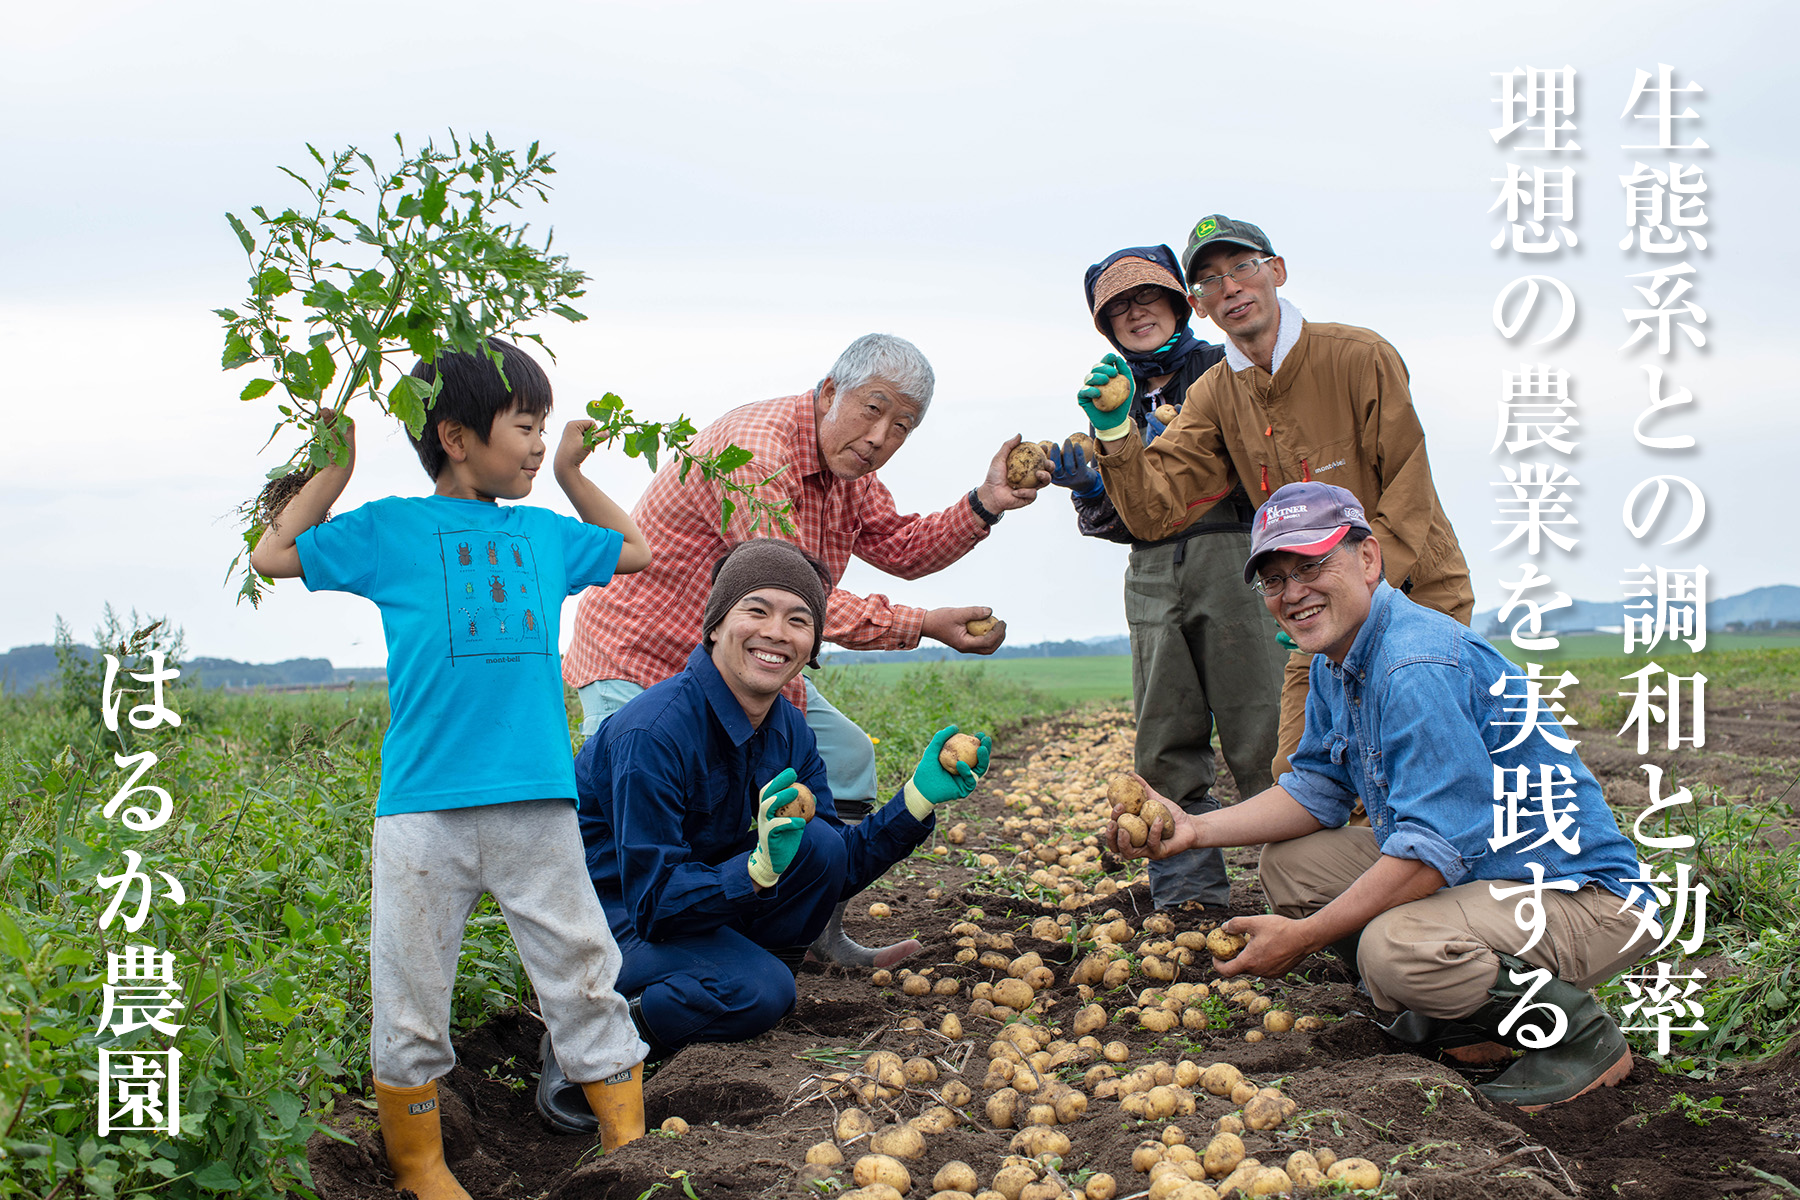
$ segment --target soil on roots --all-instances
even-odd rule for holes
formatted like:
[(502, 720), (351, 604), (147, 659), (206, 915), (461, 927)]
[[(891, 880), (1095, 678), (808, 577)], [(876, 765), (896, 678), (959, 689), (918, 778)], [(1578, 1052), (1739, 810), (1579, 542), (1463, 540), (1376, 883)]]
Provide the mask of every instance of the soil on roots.
[[(1011, 934), (1017, 953), (1037, 951), (1055, 974), (1039, 1023), (1067, 1028), (1085, 1001), (1069, 978), (1079, 956), (1071, 940), (1034, 938), (1030, 923), (1068, 911), (1026, 896), (1047, 894), (976, 860), (983, 851), (1009, 863), (1027, 858), (1001, 794), (1019, 789), (1002, 774), (1040, 760), (1045, 746), (1094, 745), (1130, 729), (1127, 713), (1053, 720), (997, 746), (991, 780), (957, 810), (967, 841), (957, 847), (927, 847), (891, 872), (847, 911), (847, 932), (869, 946), (917, 936), (926, 949), (903, 966), (958, 983), (958, 995), (907, 996), (895, 980), (808, 962), (797, 979), (797, 1006), (772, 1032), (744, 1044), (688, 1046), (644, 1085), (650, 1135), (602, 1158), (588, 1139), (550, 1134), (532, 1106), (542, 1022), (527, 1010), (509, 1010), (457, 1042), (458, 1066), (440, 1085), (447, 1160), (470, 1196), (602, 1200), (679, 1199), (690, 1190), (704, 1200), (798, 1200), (853, 1186), (851, 1166), (866, 1150), (866, 1138), (844, 1144), (839, 1168), (807, 1167), (807, 1148), (832, 1138), (838, 1112), (855, 1102), (881, 1124), (914, 1118), (960, 1080), (974, 1093), (952, 1131), (927, 1135), (923, 1157), (908, 1162), (912, 1200), (931, 1195), (933, 1176), (953, 1159), (968, 1163), (987, 1187), (1017, 1132), (989, 1123), (983, 1081), (1000, 1020), (970, 1013), (969, 990), (1006, 973), (956, 961), (958, 925), (977, 907), (983, 932)], [(1294, 1150), (1323, 1148), (1376, 1163), (1384, 1172), (1383, 1194), (1433, 1200), (1454, 1197), (1790, 1198), (1800, 1181), (1800, 1070), (1792, 1054), (1703, 1081), (1661, 1072), (1643, 1058), (1622, 1085), (1532, 1115), (1486, 1101), (1471, 1086), (1497, 1071), (1471, 1072), (1407, 1053), (1368, 1020), (1369, 1005), (1333, 956), (1323, 953), (1281, 981), (1257, 981), (1254, 990), (1296, 1014), (1322, 1017), (1322, 1029), (1244, 1038), (1260, 1021), (1232, 1003), (1226, 1025), (1156, 1034), (1133, 1022), (1108, 1024), (1097, 1036), (1130, 1047), (1120, 1073), (1151, 1061), (1233, 1064), (1258, 1085), (1278, 1085), (1299, 1107), (1279, 1128), (1243, 1134), (1248, 1153), (1277, 1166)], [(1090, 1100), (1084, 1117), (1059, 1128), (1072, 1143), (1057, 1172), (1077, 1196), (1088, 1173), (1110, 1173), (1125, 1198), (1149, 1185), (1132, 1167), (1133, 1149), (1175, 1123), (1197, 1149), (1205, 1145), (1216, 1121), (1241, 1107), (1196, 1087), (1193, 1114), (1144, 1122), (1125, 1115), (1117, 1098)], [(394, 1196), (371, 1103), (345, 1096), (329, 1122), (347, 1142), (316, 1136), (308, 1154), (322, 1200), (387, 1200)], [(875, 1049), (933, 1061), (939, 1079), (869, 1103), (828, 1094), (827, 1074), (850, 1071)], [(1227, 853), (1234, 881), (1230, 911), (1187, 907), (1167, 913), (1176, 932), (1206, 928), (1231, 915), (1265, 912), (1253, 849)], [(1114, 909), (1139, 933), (1152, 909), (1146, 885), (1136, 881), (1070, 915), (1077, 928)], [(1634, 757), (1596, 767), (1609, 791), (1641, 776)], [(1126, 989), (1097, 997), (1111, 1010), (1152, 982), (1135, 975)], [(1181, 980), (1217, 983), (1205, 957), (1180, 972)], [(1732, 712), (1709, 716), (1709, 739), (1731, 730)], [(669, 1116), (689, 1122), (683, 1135), (653, 1132)], [(939, 1031), (949, 1013), (961, 1020), (960, 1038)], [(1236, 798), (1221, 759), (1219, 794)], [(892, 911), (880, 920), (867, 914), (876, 899)], [(1142, 878), (1108, 860), (1118, 881)]]

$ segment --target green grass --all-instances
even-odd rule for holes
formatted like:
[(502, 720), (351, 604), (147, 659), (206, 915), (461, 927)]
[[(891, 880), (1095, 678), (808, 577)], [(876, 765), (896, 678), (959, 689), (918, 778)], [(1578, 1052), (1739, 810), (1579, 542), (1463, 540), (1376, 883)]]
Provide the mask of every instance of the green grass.
[(865, 679), (874, 685), (891, 686), (905, 678), (908, 672), (924, 666), (955, 672), (977, 671), (990, 681), (1003, 681), (1040, 693), (1064, 706), (1086, 702), (1110, 700), (1129, 701), (1131, 690), (1131, 660), (1127, 655), (1056, 658), (999, 659), (980, 662), (953, 661), (935, 664), (865, 664), (827, 668), (825, 673), (844, 679)]
[[(1627, 658), (1622, 652), (1623, 634), (1582, 633), (1562, 636), (1557, 650), (1520, 650), (1505, 636), (1488, 639), (1501, 653), (1514, 662), (1561, 663), (1575, 659)], [(1800, 633), (1709, 633), (1701, 661), (1710, 666), (1717, 653), (1759, 650), (1788, 650), (1800, 655)], [(1689, 673), (1694, 656), (1684, 643), (1665, 643), (1652, 651), (1636, 650), (1630, 657), (1639, 666), (1653, 659), (1665, 667), (1683, 673)]]

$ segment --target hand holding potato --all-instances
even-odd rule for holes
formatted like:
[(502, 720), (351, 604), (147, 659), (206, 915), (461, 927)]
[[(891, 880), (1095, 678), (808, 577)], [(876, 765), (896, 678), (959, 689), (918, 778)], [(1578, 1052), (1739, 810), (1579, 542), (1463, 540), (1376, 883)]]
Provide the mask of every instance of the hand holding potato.
[[(1005, 641), (1005, 621), (994, 621), (991, 608), (979, 606), (938, 608), (928, 611), (921, 627), (922, 636), (931, 637), (962, 653), (990, 654)], [(990, 622), (978, 632), (970, 628), (972, 623)]]
[[(1130, 775), (1142, 789), (1142, 797), (1136, 799), (1136, 810), (1131, 799), (1109, 787), (1109, 798), (1115, 803), (1105, 839), (1107, 846), (1122, 859), (1141, 858), (1162, 859), (1198, 845), (1198, 833), (1191, 818), (1171, 802), (1157, 793), (1140, 776)], [(1120, 821), (1124, 817), (1130, 817), (1143, 826), (1143, 841), (1137, 841), (1135, 824)]]
[(1004, 443), (991, 461), (984, 481), (976, 489), (978, 500), (987, 511), (996, 514), (1026, 506), (1036, 499), (1037, 489), (1050, 485), (1051, 473), (1047, 466), (1041, 466), (1034, 474), (1032, 483), (1026, 486), (1016, 486), (1008, 482), (1008, 465), (1010, 456), (1023, 442), (1022, 435), (1015, 435)]
[(974, 764), (953, 756), (948, 759), (954, 764), (954, 771), (943, 766), (944, 750), (959, 733), (957, 726), (949, 725), (938, 731), (928, 744), (913, 774), (903, 789), (906, 806), (914, 817), (921, 821), (929, 819), (938, 805), (970, 795), (988, 768), (992, 740), (984, 733), (974, 735), (977, 745)]
[(1249, 940), (1231, 960), (1213, 959), (1214, 970), (1221, 976), (1248, 974), (1266, 978), (1278, 978), (1285, 975), (1307, 955), (1318, 949), (1307, 936), (1302, 922), (1276, 915), (1234, 917), (1220, 926), (1226, 933), (1247, 936)]

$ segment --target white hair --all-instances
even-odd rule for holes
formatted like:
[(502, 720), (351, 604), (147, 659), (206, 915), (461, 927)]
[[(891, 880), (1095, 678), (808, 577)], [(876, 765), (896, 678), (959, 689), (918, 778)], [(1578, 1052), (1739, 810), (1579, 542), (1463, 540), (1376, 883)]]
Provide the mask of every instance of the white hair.
[(918, 406), (921, 422), (928, 410), (936, 381), (931, 366), (919, 350), (910, 342), (892, 335), (875, 333), (859, 337), (842, 352), (825, 377), (834, 382), (838, 396), (876, 379), (885, 381)]

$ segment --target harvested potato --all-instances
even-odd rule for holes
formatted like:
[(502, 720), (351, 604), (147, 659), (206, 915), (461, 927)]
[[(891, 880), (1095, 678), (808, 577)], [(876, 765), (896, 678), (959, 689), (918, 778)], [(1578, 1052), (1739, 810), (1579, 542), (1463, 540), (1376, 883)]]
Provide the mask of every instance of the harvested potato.
[(672, 1116), (665, 1119), (659, 1127), (662, 1131), (677, 1134), (686, 1134), (689, 1130), (689, 1125), (686, 1120), (678, 1116)]
[(1207, 1145), (1202, 1156), (1202, 1163), (1208, 1175), (1216, 1178), (1228, 1175), (1239, 1166), (1245, 1156), (1245, 1147), (1241, 1138), (1232, 1133), (1218, 1133)]
[(1313, 1152), (1321, 1171), (1327, 1171), (1337, 1160), (1335, 1151), (1328, 1146), (1320, 1147)]
[(1016, 1089), (1007, 1087), (998, 1090), (988, 1099), (985, 1109), (989, 1123), (998, 1128), (1011, 1128), (1015, 1126), (1020, 1096)]
[(1128, 402), (1133, 392), (1134, 386), (1130, 376), (1122, 374), (1113, 377), (1104, 385), (1098, 389), (1099, 395), (1092, 403), (1100, 411), (1112, 412)]
[(1245, 1033), (1245, 1041), (1251, 1043), (1261, 1042), (1266, 1036), (1262, 1030), (1258, 1029), (1252, 1029)]
[(839, 1115), (834, 1128), (834, 1135), (839, 1142), (846, 1143), (873, 1131), (874, 1125), (872, 1118), (860, 1108), (847, 1108)]
[(939, 1093), (945, 1104), (954, 1108), (964, 1107), (970, 1103), (974, 1096), (968, 1085), (960, 1080), (953, 1080), (943, 1085)]
[(1140, 817), (1131, 813), (1123, 813), (1117, 819), (1118, 828), (1132, 848), (1143, 848), (1148, 842), (1149, 825)]
[(1071, 1144), (1067, 1135), (1052, 1127), (1044, 1126), (1030, 1126), (1016, 1134), (1009, 1147), (1016, 1153), (1023, 1153), (1034, 1158), (1049, 1154), (1066, 1157), (1071, 1151)]
[(1316, 1168), (1303, 1167), (1296, 1171), (1290, 1170), (1289, 1174), (1296, 1188), (1318, 1188), (1326, 1182), (1326, 1177), (1324, 1173)]
[(1158, 422), (1166, 426), (1172, 422), (1178, 414), (1178, 410), (1174, 404), (1165, 403), (1154, 409), (1154, 414)]
[(1095, 1173), (1088, 1178), (1084, 1190), (1085, 1200), (1112, 1200), (1117, 1194), (1117, 1183), (1109, 1173)]
[(973, 1194), (965, 1191), (941, 1189), (933, 1193), (929, 1200), (974, 1200)]
[(1226, 1063), (1214, 1063), (1205, 1069), (1200, 1080), (1201, 1086), (1211, 1094), (1219, 1096), (1229, 1096), (1237, 1085), (1243, 1082), (1243, 1076), (1236, 1066)]
[[(1122, 774), (1114, 776), (1108, 781), (1106, 799), (1109, 804), (1130, 814), (1138, 814), (1148, 795), (1140, 780), (1132, 775)], [(1121, 941), (1131, 936), (1128, 931), (1124, 938), (1115, 939)]]
[(924, 1136), (916, 1129), (908, 1125), (890, 1125), (877, 1130), (870, 1135), (869, 1148), (875, 1154), (896, 1158), (915, 1159), (923, 1157), (925, 1150)]
[(1251, 1182), (1262, 1168), (1258, 1160), (1246, 1157), (1236, 1168), (1217, 1184), (1217, 1193), (1221, 1196), (1227, 1196), (1235, 1191), (1247, 1191)]
[(1097, 1003), (1086, 1006), (1077, 1013), (1072, 1026), (1078, 1036), (1088, 1035), (1105, 1026), (1108, 1021), (1107, 1011)]
[(1284, 1165), (1285, 1169), (1290, 1177), (1296, 1177), (1300, 1171), (1307, 1169), (1319, 1170), (1317, 1159), (1310, 1151), (1299, 1150), (1290, 1154)]
[(1141, 1173), (1148, 1173), (1154, 1166), (1163, 1161), (1165, 1146), (1158, 1141), (1145, 1141), (1134, 1149), (1131, 1160), (1133, 1169)]
[(1065, 439), (1065, 446), (1071, 445), (1080, 449), (1088, 465), (1093, 466), (1097, 459), (1097, 452), (1094, 440), (1091, 436), (1084, 432), (1077, 432)]
[(984, 636), (993, 630), (998, 623), (997, 618), (991, 617), (977, 618), (966, 623), (965, 629), (972, 636), (979, 637)]
[(1298, 1018), (1294, 1023), (1294, 1029), (1303, 1032), (1316, 1032), (1322, 1030), (1325, 1025), (1324, 1020), (1318, 1016), (1309, 1014)]
[(945, 771), (955, 774), (957, 762), (965, 763), (973, 770), (977, 765), (980, 746), (979, 739), (971, 735), (958, 733), (949, 738), (944, 744), (938, 757), (939, 764)]
[(1241, 1107), (1257, 1096), (1258, 1090), (1254, 1084), (1246, 1080), (1239, 1079), (1227, 1094), (1232, 1103)]
[(1037, 444), (1046, 458), (1050, 458), (1058, 452), (1059, 448), (1058, 444), (1052, 440), (1046, 439), (1042, 439)]
[(1103, 1057), (1110, 1063), (1122, 1063), (1128, 1058), (1130, 1053), (1128, 1045), (1121, 1041), (1113, 1041), (1105, 1044), (1102, 1051)]
[(921, 975), (912, 975), (903, 980), (901, 988), (903, 994), (910, 996), (923, 996), (931, 993), (933, 986), (931, 979)]
[(881, 902), (876, 902), (869, 905), (868, 914), (871, 918), (884, 919), (892, 915), (892, 909), (888, 904)]
[(1088, 1101), (1086, 1096), (1078, 1091), (1072, 1090), (1057, 1097), (1054, 1103), (1057, 1124), (1072, 1124), (1086, 1113)]
[(1037, 443), (1023, 442), (1007, 454), (1006, 477), (1009, 487), (1017, 489), (1037, 487), (1037, 472), (1046, 468), (1043, 451)]
[(1212, 931), (1207, 937), (1206, 948), (1218, 961), (1228, 961), (1236, 957), (1247, 943), (1248, 938), (1243, 935), (1228, 933), (1221, 928)]
[(830, 1141), (822, 1141), (811, 1146), (806, 1153), (804, 1161), (808, 1164), (828, 1167), (842, 1165), (843, 1155), (835, 1143)]
[(1273, 1009), (1264, 1014), (1263, 1021), (1263, 1026), (1266, 1031), (1277, 1034), (1286, 1033), (1295, 1026), (1295, 1020), (1292, 1014), (1286, 1010), (1278, 1009)]
[(906, 1168), (894, 1158), (878, 1154), (868, 1154), (859, 1158), (853, 1166), (853, 1177), (858, 1187), (866, 1187), (873, 1184), (884, 1184), (903, 1194), (911, 1189), (911, 1177)]
[(996, 982), (993, 987), (992, 998), (995, 1003), (1021, 1011), (1031, 1005), (1035, 996), (1032, 987), (1022, 980), (1009, 977)]
[(815, 799), (810, 789), (803, 783), (795, 782), (789, 785), (797, 792), (796, 798), (777, 810), (775, 815), (782, 818), (799, 817), (805, 821), (810, 821), (816, 813)]
[(874, 1183), (869, 1185), (850, 1189), (839, 1194), (838, 1200), (901, 1200), (901, 1192), (890, 1185), (881, 1183)]
[(1294, 1183), (1290, 1176), (1280, 1168), (1262, 1167), (1250, 1181), (1247, 1194), (1251, 1196), (1282, 1195), (1290, 1193), (1294, 1187)]
[(1174, 1191), (1167, 1200), (1219, 1200), (1219, 1193), (1208, 1185), (1202, 1182), (1190, 1180)]
[(950, 1108), (940, 1105), (927, 1107), (907, 1124), (922, 1134), (941, 1134), (949, 1132), (957, 1126), (959, 1118)]
[(1267, 1130), (1276, 1128), (1282, 1123), (1283, 1115), (1280, 1102), (1267, 1096), (1255, 1095), (1243, 1107), (1245, 1125), (1254, 1130)]
[(1335, 1161), (1325, 1172), (1328, 1181), (1346, 1180), (1352, 1188), (1369, 1189), (1379, 1188), (1381, 1181), (1381, 1173), (1378, 1167), (1369, 1160), (1358, 1157)]
[(935, 1082), (938, 1077), (937, 1067), (928, 1058), (916, 1057), (905, 1061), (902, 1068), (904, 1077), (909, 1085), (915, 1086)]
[(934, 1176), (933, 1186), (936, 1191), (959, 1191), (972, 1194), (979, 1188), (979, 1179), (972, 1167), (960, 1160), (953, 1160), (944, 1165)]
[(1061, 1200), (1065, 1195), (1063, 1188), (1058, 1182), (1050, 1180), (1038, 1180), (1021, 1190), (1019, 1200)]
[(1219, 1118), (1214, 1125), (1214, 1134), (1224, 1133), (1242, 1134), (1246, 1128), (1240, 1115), (1235, 1113), (1230, 1113)]
[(1155, 1033), (1165, 1033), (1176, 1027), (1178, 1020), (1175, 1015), (1165, 1010), (1159, 1008), (1142, 1012), (1139, 1017), (1139, 1023), (1145, 1029)]
[(1037, 1180), (1039, 1172), (1035, 1165), (1015, 1160), (1009, 1160), (994, 1175), (990, 1187), (1007, 1200), (1017, 1200), (1024, 1187)]

